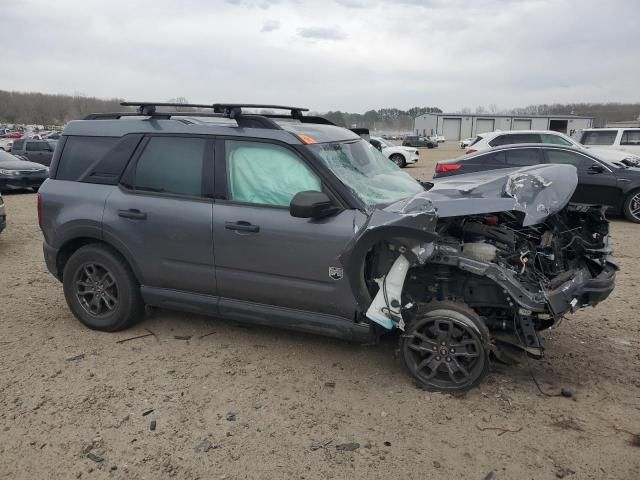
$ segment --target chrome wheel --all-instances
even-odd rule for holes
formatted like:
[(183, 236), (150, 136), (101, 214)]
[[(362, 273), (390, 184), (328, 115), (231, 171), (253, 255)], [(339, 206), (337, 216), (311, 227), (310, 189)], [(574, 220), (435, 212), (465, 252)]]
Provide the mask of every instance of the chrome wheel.
[(636, 192), (638, 193), (633, 194), (628, 202), (628, 214), (633, 218), (631, 219), (637, 222), (640, 222), (640, 192)]
[(119, 303), (119, 294), (116, 282), (111, 272), (101, 264), (93, 263), (84, 263), (77, 271), (74, 281), (74, 285), (75, 293), (80, 304), (85, 311), (91, 315), (98, 317), (102, 317), (111, 314), (117, 307)]

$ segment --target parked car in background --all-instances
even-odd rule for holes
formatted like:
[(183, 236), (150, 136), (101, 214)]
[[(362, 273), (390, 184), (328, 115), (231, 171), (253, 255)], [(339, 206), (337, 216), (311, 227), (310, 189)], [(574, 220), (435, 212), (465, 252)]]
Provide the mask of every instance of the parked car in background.
[(12, 148), (13, 141), (8, 139), (0, 139), (0, 149), (6, 152), (11, 152)]
[(572, 138), (559, 132), (547, 130), (523, 130), (517, 131), (498, 131), (485, 133), (478, 135), (467, 151), (467, 154), (473, 153), (477, 151), (482, 151), (505, 145), (528, 143), (539, 143), (574, 147), (580, 149), (587, 150), (600, 159), (616, 162), (622, 162), (630, 166), (636, 166), (640, 165), (640, 156), (636, 155), (632, 153), (619, 150), (598, 148), (582, 145)]
[(1, 192), (0, 193), (0, 232), (2, 232), (6, 227), (7, 222), (6, 219), (6, 210), (3, 198)]
[(589, 150), (569, 146), (542, 144), (518, 144), (498, 147), (492, 150), (474, 153), (454, 159), (439, 161), (436, 166), (434, 178), (503, 169), (544, 164), (563, 164), (576, 166), (578, 177), (578, 185), (572, 198), (572, 202), (594, 205), (604, 205), (614, 214), (623, 214), (630, 221), (640, 224), (640, 168), (630, 167), (620, 162), (611, 162), (593, 155)]
[(434, 148), (438, 146), (437, 142), (434, 141), (422, 136), (409, 135), (404, 138), (402, 145), (409, 147), (425, 147), (430, 149)]
[(399, 146), (381, 137), (371, 137), (369, 141), (375, 147), (383, 153), (388, 158), (401, 168), (403, 168), (407, 165), (417, 163), (419, 159), (419, 151), (412, 147)]
[(13, 131), (8, 133), (4, 136), (7, 138), (18, 139), (23, 137), (23, 133), (18, 131)]
[(476, 139), (476, 137), (470, 137), (472, 138), (468, 138), (461, 140), (460, 144), (460, 148), (465, 148), (472, 144)]
[(438, 143), (444, 143), (446, 140), (444, 136), (442, 135), (433, 135), (428, 138)]
[(38, 190), (44, 181), (48, 178), (49, 172), (49, 168), (40, 164), (20, 159), (9, 153), (5, 152), (0, 152), (0, 192), (9, 190), (30, 189)]
[(52, 131), (54, 132), (50, 132), (46, 137), (47, 140), (59, 140), (61, 136), (61, 132), (57, 131)]
[(49, 166), (55, 149), (55, 143), (45, 140), (21, 139), (13, 141), (12, 149), (12, 153), (17, 156), (23, 157), (28, 160), (42, 165)]
[(621, 150), (640, 155), (640, 128), (602, 128), (598, 129), (586, 129), (581, 132), (579, 141), (582, 145), (590, 147), (595, 147), (599, 149), (610, 149)]

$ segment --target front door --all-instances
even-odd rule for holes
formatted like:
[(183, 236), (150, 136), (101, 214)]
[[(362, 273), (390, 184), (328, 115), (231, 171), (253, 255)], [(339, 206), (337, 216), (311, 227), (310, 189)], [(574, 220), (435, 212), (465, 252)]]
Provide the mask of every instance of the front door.
[(618, 208), (620, 201), (620, 190), (617, 184), (617, 178), (610, 168), (585, 155), (575, 152), (564, 150), (550, 150), (546, 151), (547, 158), (549, 163), (570, 164), (576, 166), (578, 177), (578, 185), (571, 200), (576, 203), (595, 204)]
[(216, 275), (222, 310), (225, 299), (230, 299), (283, 308), (326, 313), (352, 319), (356, 308), (354, 299), (338, 258), (353, 235), (357, 211), (348, 209), (328, 218), (317, 220), (291, 217), (288, 207), (293, 196), (300, 191), (324, 191), (322, 180), (296, 152), (283, 145), (259, 142), (227, 140), (225, 144), (225, 161), (215, 163), (223, 169), (227, 181), (224, 199), (216, 201), (214, 208), (214, 241), (216, 256)]
[(204, 138), (192, 137), (152, 136), (143, 140), (137, 157), (133, 159), (124, 176), (121, 185), (113, 191), (107, 199), (103, 219), (103, 228), (107, 239), (125, 247), (139, 268), (143, 286), (167, 289), (176, 291), (212, 295), (216, 294), (212, 231), (213, 199), (211, 199), (213, 168), (212, 148), (213, 142)]

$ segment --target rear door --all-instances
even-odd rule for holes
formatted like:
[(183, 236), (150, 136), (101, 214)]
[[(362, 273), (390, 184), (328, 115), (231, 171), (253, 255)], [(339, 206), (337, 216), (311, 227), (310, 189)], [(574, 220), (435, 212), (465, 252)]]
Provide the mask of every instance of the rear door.
[(338, 258), (354, 235), (357, 211), (346, 209), (335, 215), (319, 220), (292, 217), (289, 212), (289, 204), (294, 195), (301, 191), (325, 191), (331, 196), (318, 173), (294, 150), (283, 144), (228, 139), (216, 155), (216, 179), (225, 181), (220, 185), (220, 198), (215, 202), (213, 226), (220, 311), (226, 315), (233, 315), (235, 309), (248, 308), (247, 304), (325, 313), (352, 319), (356, 308), (352, 293)]
[(212, 234), (213, 188), (213, 140), (204, 137), (159, 135), (146, 137), (138, 148), (119, 185), (107, 199), (103, 220), (105, 238), (126, 250), (135, 261), (140, 271), (143, 286), (183, 292), (211, 295), (216, 293)]
[(572, 199), (573, 202), (582, 203), (604, 205), (616, 208), (619, 207), (621, 200), (621, 191), (617, 184), (617, 177), (609, 167), (597, 161), (586, 155), (576, 152), (557, 149), (548, 149), (545, 152), (548, 163), (566, 164), (575, 165), (578, 175), (578, 185)]

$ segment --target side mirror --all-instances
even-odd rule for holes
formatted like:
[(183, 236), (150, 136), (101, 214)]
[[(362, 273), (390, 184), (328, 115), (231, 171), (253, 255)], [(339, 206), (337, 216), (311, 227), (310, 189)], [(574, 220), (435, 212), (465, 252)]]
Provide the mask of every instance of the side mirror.
[(603, 173), (605, 170), (603, 166), (598, 164), (593, 163), (588, 169), (588, 172), (591, 174), (596, 174)]
[(340, 210), (324, 192), (312, 191), (304, 191), (296, 194), (291, 201), (289, 209), (291, 216), (299, 218), (321, 218), (329, 216)]

